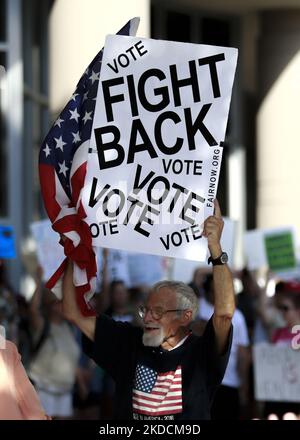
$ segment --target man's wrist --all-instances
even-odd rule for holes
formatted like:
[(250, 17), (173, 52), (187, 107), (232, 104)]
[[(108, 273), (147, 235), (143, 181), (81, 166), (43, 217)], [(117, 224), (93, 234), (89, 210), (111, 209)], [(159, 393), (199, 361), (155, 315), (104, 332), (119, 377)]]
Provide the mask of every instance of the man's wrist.
[(209, 246), (210, 256), (211, 256), (213, 260), (214, 259), (219, 258), (222, 253), (222, 249), (220, 244), (217, 245), (211, 246)]

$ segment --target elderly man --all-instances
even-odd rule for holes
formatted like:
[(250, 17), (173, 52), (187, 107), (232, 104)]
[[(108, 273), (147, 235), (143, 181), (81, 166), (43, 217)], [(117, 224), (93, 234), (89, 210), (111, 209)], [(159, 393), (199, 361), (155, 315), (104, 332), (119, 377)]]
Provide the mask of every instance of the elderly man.
[(78, 326), (85, 335), (86, 352), (104, 369), (112, 376), (116, 383), (116, 392), (115, 419), (153, 420), (158, 419), (166, 420), (209, 419), (211, 406), (216, 391), (221, 382), (227, 365), (231, 342), (232, 332), (231, 320), (235, 309), (233, 285), (231, 274), (226, 264), (226, 255), (222, 252), (220, 241), (223, 225), (219, 205), (215, 200), (215, 214), (205, 220), (203, 235), (207, 237), (213, 270), (215, 294), (214, 313), (202, 337), (197, 337), (190, 332), (190, 325), (197, 312), (197, 299), (192, 289), (183, 283), (167, 281), (156, 284), (149, 295), (145, 305), (140, 308), (140, 315), (143, 321), (143, 329), (135, 328), (130, 323), (116, 322), (104, 315), (93, 318), (82, 316), (76, 304), (72, 276), (72, 268), (69, 264), (64, 280), (64, 296), (63, 305), (66, 317)]

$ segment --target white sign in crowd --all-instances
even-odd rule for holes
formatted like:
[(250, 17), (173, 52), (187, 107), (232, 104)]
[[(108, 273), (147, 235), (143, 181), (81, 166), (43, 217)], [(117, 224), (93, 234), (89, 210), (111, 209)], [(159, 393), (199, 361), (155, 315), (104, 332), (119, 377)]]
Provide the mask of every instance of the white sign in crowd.
[(213, 200), (216, 194), (232, 88), (237, 59), (237, 49), (121, 36), (108, 36), (106, 40), (89, 152), (87, 172), (82, 199), (93, 240), (93, 245), (136, 252), (201, 261), (206, 260), (207, 248), (206, 240), (201, 236), (203, 220), (213, 213)]
[(48, 281), (53, 274), (61, 264), (65, 258), (63, 247), (59, 243), (59, 235), (52, 228), (50, 220), (49, 219), (31, 223), (30, 229), (36, 244), (36, 249), (38, 261), (43, 270), (43, 280)]
[[(300, 402), (300, 350), (293, 350), (291, 345), (284, 345), (280, 346), (266, 343), (262, 343), (254, 346), (254, 367), (255, 389), (255, 399), (265, 401), (277, 401)], [(300, 345), (299, 336), (295, 335), (298, 340), (298, 349)]]

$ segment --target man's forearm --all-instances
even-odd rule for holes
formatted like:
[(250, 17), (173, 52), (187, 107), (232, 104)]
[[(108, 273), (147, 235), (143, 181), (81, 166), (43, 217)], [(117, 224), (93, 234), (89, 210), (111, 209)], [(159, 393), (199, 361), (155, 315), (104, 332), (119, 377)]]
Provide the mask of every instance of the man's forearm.
[[(231, 321), (235, 308), (235, 302), (232, 275), (227, 265), (213, 265), (214, 302), (214, 309), (213, 322), (218, 344), (219, 352), (222, 353), (226, 350), (231, 323)], [(224, 224), (221, 214), (220, 206), (217, 200), (215, 198), (214, 205), (214, 215), (207, 218), (204, 223), (203, 236), (207, 238), (209, 250), (213, 261), (222, 255), (221, 243), (221, 237)]]
[(213, 322), (217, 338), (219, 351), (221, 353), (225, 353), (228, 342), (228, 338), (235, 307), (233, 284), (231, 272), (226, 264), (221, 266), (214, 266), (213, 271), (214, 293), (214, 309)]
[(214, 312), (216, 316), (232, 318), (235, 308), (235, 300), (233, 284), (232, 275), (227, 265), (219, 265), (213, 267), (214, 298)]
[[(235, 299), (233, 283), (232, 275), (230, 270), (226, 264), (222, 265), (217, 265), (213, 266), (214, 299), (214, 311), (215, 315), (220, 317), (224, 316), (232, 317), (235, 309)], [(220, 243), (209, 246), (210, 253), (213, 259), (217, 258), (222, 254), (222, 249)]]

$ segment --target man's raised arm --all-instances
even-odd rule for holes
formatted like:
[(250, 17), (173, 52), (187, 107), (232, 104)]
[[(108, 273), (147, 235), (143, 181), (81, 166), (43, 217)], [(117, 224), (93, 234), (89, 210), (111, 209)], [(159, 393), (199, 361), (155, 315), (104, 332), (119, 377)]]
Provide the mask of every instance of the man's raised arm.
[[(232, 276), (227, 264), (213, 266), (214, 300), (214, 308), (213, 323), (218, 343), (219, 352), (223, 353), (226, 348), (231, 325), (231, 321), (235, 310), (235, 300)], [(207, 218), (204, 224), (203, 236), (207, 237), (209, 249), (212, 259), (216, 259), (222, 254), (222, 250), (220, 242), (224, 223), (221, 216), (221, 211), (217, 200), (215, 200), (215, 208), (214, 215)]]
[(76, 297), (76, 292), (75, 287), (73, 281), (73, 263), (69, 260), (67, 264), (67, 268), (64, 275), (63, 282), (63, 311), (65, 318), (75, 324), (89, 339), (94, 340), (95, 327), (96, 323), (96, 317), (84, 317), (81, 313), (77, 304)]

